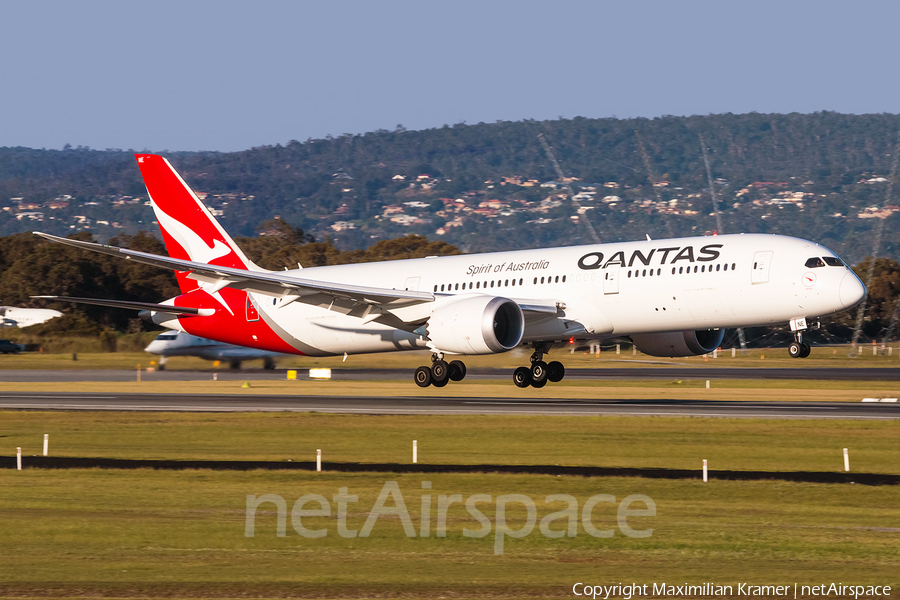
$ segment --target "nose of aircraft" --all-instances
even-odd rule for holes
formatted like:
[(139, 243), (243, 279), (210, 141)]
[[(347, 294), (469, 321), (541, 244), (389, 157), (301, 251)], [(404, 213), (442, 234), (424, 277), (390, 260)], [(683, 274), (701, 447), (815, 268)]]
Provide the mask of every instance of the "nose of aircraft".
[(839, 294), (840, 300), (844, 307), (847, 308), (854, 306), (862, 301), (866, 293), (866, 289), (864, 285), (856, 274), (852, 272), (848, 272), (842, 279), (839, 289)]

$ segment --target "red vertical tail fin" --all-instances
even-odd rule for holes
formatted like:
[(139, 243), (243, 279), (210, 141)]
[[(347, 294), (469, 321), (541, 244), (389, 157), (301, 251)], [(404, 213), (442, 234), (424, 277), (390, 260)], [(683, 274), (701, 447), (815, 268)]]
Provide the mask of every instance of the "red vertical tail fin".
[[(166, 248), (171, 257), (209, 264), (249, 270), (261, 270), (248, 259), (196, 195), (165, 158), (151, 154), (137, 154), (136, 158), (150, 198), (152, 206), (161, 230)], [(196, 282), (187, 280), (184, 273), (175, 273), (183, 293), (197, 288)]]

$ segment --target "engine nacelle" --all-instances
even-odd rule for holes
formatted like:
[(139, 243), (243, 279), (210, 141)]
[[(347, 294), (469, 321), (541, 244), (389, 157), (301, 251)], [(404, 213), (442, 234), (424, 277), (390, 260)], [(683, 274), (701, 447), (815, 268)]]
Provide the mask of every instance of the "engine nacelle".
[(692, 356), (709, 353), (718, 348), (724, 337), (724, 329), (714, 329), (710, 330), (692, 330), (660, 333), (634, 334), (630, 336), (638, 350), (647, 355), (659, 357), (681, 357)]
[(459, 354), (488, 354), (504, 352), (515, 348), (521, 341), (524, 334), (524, 316), (519, 306), (513, 301), (506, 298), (478, 295), (453, 300), (435, 310), (429, 319), (427, 326), (428, 337), (439, 350)]

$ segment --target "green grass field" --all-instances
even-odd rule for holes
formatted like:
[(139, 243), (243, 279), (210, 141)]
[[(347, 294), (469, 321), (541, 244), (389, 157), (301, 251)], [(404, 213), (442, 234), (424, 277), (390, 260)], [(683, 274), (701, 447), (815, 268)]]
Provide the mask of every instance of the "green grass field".
[[(4, 411), (0, 413), (0, 453), (12, 456), (22, 446), (26, 470), (0, 469), (0, 598), (46, 597), (381, 598), (507, 598), (572, 597), (572, 584), (785, 584), (816, 585), (833, 582), (900, 586), (900, 486), (825, 485), (771, 481), (717, 481), (715, 470), (842, 471), (842, 448), (849, 448), (851, 471), (900, 474), (900, 422), (632, 417), (520, 417), (464, 415), (340, 415), (316, 413), (160, 413)], [(541, 475), (348, 473), (328, 471), (329, 462), (410, 462), (413, 439), (417, 440), (421, 464), (526, 464), (697, 469), (698, 480), (595, 478)], [(40, 454), (44, 433), (50, 434), (50, 455), (144, 459), (312, 461), (321, 447), (326, 471), (265, 471), (28, 469), (29, 456)], [(344, 538), (337, 534), (338, 517), (303, 517), (304, 527), (327, 530), (324, 538), (299, 536), (290, 513), (293, 503), (304, 494), (319, 494), (330, 502), (343, 486), (359, 500), (348, 507), (347, 528), (360, 531), (387, 481), (396, 481), (417, 533), (426, 513), (430, 535), (407, 537), (398, 515), (379, 516), (369, 537)], [(753, 395), (758, 398), (800, 393), (789, 386), (816, 382), (717, 381), (710, 391), (698, 381), (660, 383), (658, 388), (635, 387), (629, 382), (599, 385), (570, 382), (556, 389), (572, 393), (660, 397), (658, 393)], [(540, 532), (539, 521), (565, 504), (544, 502), (548, 494), (571, 494), (581, 510), (589, 496), (611, 494), (616, 503), (598, 503), (587, 524), (614, 531), (611, 538), (593, 538), (577, 518), (575, 536), (550, 539)], [(507, 494), (527, 495), (537, 505), (535, 529), (519, 540), (502, 535), (504, 554), (496, 554), (496, 497)], [(254, 382), (249, 391), (232, 382), (216, 382), (215, 391), (259, 392), (321, 388), (348, 393), (390, 393), (396, 382), (296, 382)], [(461, 503), (447, 510), (447, 537), (436, 537), (438, 496), (488, 494), (492, 502), (477, 505), (490, 520), (490, 534), (480, 539), (462, 534), (481, 526)], [(650, 538), (627, 537), (617, 525), (616, 502), (641, 493), (654, 501), (657, 515), (630, 517), (626, 523), (635, 529), (653, 528)], [(276, 505), (264, 504), (256, 512), (255, 537), (245, 537), (247, 495), (275, 494), (286, 500), (286, 536), (278, 537)], [(509, 393), (509, 382), (473, 381), (468, 393)], [(505, 521), (514, 532), (528, 523), (523, 505), (513, 503)], [(806, 392), (825, 396), (859, 392), (828, 384)], [(179, 391), (200, 391), (214, 382), (178, 383)], [(128, 389), (171, 391), (171, 385), (143, 383)], [(702, 459), (709, 460), (710, 483), (699, 480)], [(431, 509), (422, 511), (422, 495), (431, 495)], [(556, 520), (550, 529), (565, 530), (565, 520)]]
[[(892, 488), (758, 482), (716, 482), (503, 475), (430, 475), (431, 492), (422, 492), (423, 476), (286, 472), (122, 471), (78, 470), (2, 472), (0, 504), (4, 525), (0, 532), (0, 596), (220, 597), (570, 597), (573, 583), (659, 583), (778, 584), (836, 582), (898, 586), (900, 575), (897, 490)], [(538, 521), (565, 504), (543, 502), (549, 494), (572, 494), (580, 507), (594, 494), (611, 494), (618, 503), (631, 494), (644, 494), (655, 502), (656, 516), (631, 517), (626, 523), (636, 530), (653, 529), (650, 538), (627, 538), (617, 527), (615, 504), (598, 504), (589, 522), (599, 529), (613, 529), (613, 537), (598, 538), (588, 535), (579, 519), (575, 537), (546, 538), (537, 527), (522, 539), (504, 538), (503, 555), (495, 555), (495, 522), (487, 538), (464, 538), (463, 529), (477, 530), (480, 524), (458, 503), (448, 511), (446, 538), (436, 537), (437, 496), (489, 494), (522, 494), (535, 501)], [(359, 500), (348, 507), (347, 528), (360, 530), (386, 481), (396, 481), (417, 533), (422, 521), (421, 496), (431, 494), (430, 536), (407, 538), (399, 517), (379, 516), (368, 538), (338, 536), (336, 517), (303, 518), (302, 525), (311, 529), (326, 528), (325, 538), (309, 539), (297, 534), (288, 515), (286, 537), (278, 537), (275, 504), (259, 507), (253, 537), (245, 537), (247, 495), (275, 494), (285, 499), (287, 510), (304, 494), (319, 494), (330, 502), (343, 486)], [(511, 504), (506, 521), (514, 531), (526, 525), (525, 507)], [(478, 505), (486, 516), (494, 519), (495, 503)], [(551, 528), (565, 530), (565, 522), (557, 521)]]
[(566, 417), (423, 415), (338, 415), (307, 413), (209, 413), (0, 412), (0, 439), (8, 457), (20, 446), (26, 456), (41, 453), (44, 433), (50, 434), (51, 455), (141, 459), (286, 460), (311, 461), (322, 448), (325, 462), (410, 462), (412, 441), (417, 439), (420, 462), (438, 464), (524, 464), (699, 469), (703, 459), (708, 459), (711, 470), (836, 471), (843, 469), (842, 448), (850, 448), (853, 471), (900, 474), (900, 456), (895, 447), (900, 435), (900, 421), (769, 420), (700, 418)]

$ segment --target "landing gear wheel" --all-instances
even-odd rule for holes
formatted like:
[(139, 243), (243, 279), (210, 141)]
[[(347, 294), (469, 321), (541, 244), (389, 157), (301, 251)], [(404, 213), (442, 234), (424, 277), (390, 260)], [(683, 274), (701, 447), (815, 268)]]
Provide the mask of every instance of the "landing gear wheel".
[(466, 367), (463, 362), (458, 360), (454, 360), (449, 363), (449, 379), (453, 381), (460, 381), (465, 378), (466, 374)]
[(265, 370), (273, 370), (276, 368), (276, 364), (273, 358), (265, 358), (264, 361), (263, 365)]
[(546, 384), (548, 376), (548, 365), (542, 361), (537, 361), (532, 364), (531, 371), (532, 387), (542, 387)]
[(805, 358), (809, 356), (811, 352), (811, 348), (810, 345), (805, 342), (801, 344), (802, 349), (801, 351), (800, 358)]
[(433, 361), (431, 368), (433, 383), (448, 381), (450, 372), (448, 363), (442, 360)]
[(520, 388), (525, 388), (531, 386), (531, 370), (526, 367), (519, 367), (514, 371), (513, 378), (515, 385)]
[(433, 381), (432, 377), (432, 373), (430, 367), (423, 366), (416, 369), (414, 376), (414, 380), (419, 387), (428, 387)]
[(436, 387), (444, 387), (451, 381), (448, 376), (448, 378), (441, 381), (436, 380), (432, 379), (432, 384)]
[(558, 361), (553, 361), (547, 364), (547, 379), (551, 382), (555, 383), (561, 381), (564, 377), (565, 373), (565, 369), (562, 363)]
[(801, 344), (795, 341), (790, 344), (788, 349), (789, 351), (789, 355), (793, 358), (801, 358), (803, 354), (803, 348)]

